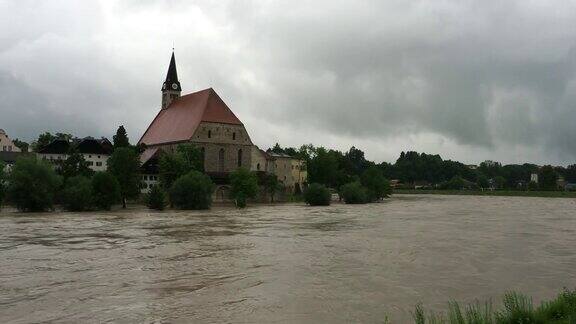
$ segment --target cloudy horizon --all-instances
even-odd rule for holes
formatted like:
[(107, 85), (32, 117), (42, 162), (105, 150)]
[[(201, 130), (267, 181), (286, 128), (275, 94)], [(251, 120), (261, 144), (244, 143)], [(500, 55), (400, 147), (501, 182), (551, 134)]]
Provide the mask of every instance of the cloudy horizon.
[(326, 1), (164, 1), (0, 1), (0, 125), (11, 137), (31, 141), (44, 131), (72, 133), (77, 136), (111, 137), (119, 125), (125, 125), (133, 144), (138, 140), (160, 108), (160, 90), (174, 45), (182, 95), (212, 87), (244, 123), (254, 143), (264, 149), (278, 142), (283, 146), (297, 146), (310, 143), (346, 151), (353, 145), (363, 150), (369, 160), (394, 162), (402, 151), (426, 152), (470, 164), (492, 159), (503, 163), (576, 164), (576, 1), (408, 1), (404, 0)]

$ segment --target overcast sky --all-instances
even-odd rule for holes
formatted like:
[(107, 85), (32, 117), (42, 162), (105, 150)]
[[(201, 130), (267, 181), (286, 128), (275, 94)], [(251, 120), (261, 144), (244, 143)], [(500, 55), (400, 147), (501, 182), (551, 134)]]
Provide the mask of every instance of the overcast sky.
[(31, 140), (44, 131), (63, 131), (79, 136), (112, 136), (118, 125), (125, 124), (132, 142), (136, 142), (160, 108), (160, 88), (165, 77), (173, 43), (183, 95), (212, 86), (244, 123), (254, 143), (265, 149), (278, 141), (285, 147), (309, 143), (346, 150), (353, 145), (365, 151), (369, 160), (394, 162), (401, 151), (414, 150), (440, 154), (444, 157), (474, 164), (489, 159), (508, 163), (525, 162), (565, 164), (576, 163), (576, 1), (438, 0), (265, 1), (221, 0), (205, 1), (175, 0), (165, 1), (143, 0), (108, 1), (0, 0), (0, 126), (13, 138)]

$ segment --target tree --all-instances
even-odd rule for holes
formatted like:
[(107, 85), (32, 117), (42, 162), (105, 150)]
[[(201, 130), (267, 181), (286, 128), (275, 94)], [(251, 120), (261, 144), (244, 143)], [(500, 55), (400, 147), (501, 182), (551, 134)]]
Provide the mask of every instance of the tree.
[(315, 150), (315, 155), (308, 163), (308, 177), (310, 182), (313, 182), (323, 184), (327, 186), (331, 186), (335, 185), (338, 172), (338, 156), (337, 152), (333, 151), (329, 151), (322, 147), (320, 147)]
[(65, 181), (65, 185), (62, 196), (63, 200), (63, 204), (65, 209), (71, 211), (83, 211), (89, 208), (92, 202), (92, 185), (90, 179), (82, 175), (78, 175), (70, 178)]
[(26, 142), (22, 141), (18, 139), (14, 139), (13, 142), (15, 146), (19, 148), (22, 152), (28, 152), (29, 148), (29, 144)]
[(93, 204), (99, 209), (110, 210), (113, 205), (121, 200), (120, 186), (117, 180), (111, 173), (107, 172), (98, 172), (93, 175), (91, 183), (92, 187)]
[(231, 173), (230, 177), (231, 185), (231, 191), (230, 193), (231, 197), (235, 199), (237, 207), (242, 208), (246, 207), (246, 200), (250, 198), (255, 198), (258, 192), (258, 179), (256, 174), (244, 168), (239, 168)]
[(485, 175), (481, 174), (477, 176), (477, 184), (480, 188), (484, 189), (489, 187), (489, 181), (487, 177)]
[(51, 143), (55, 138), (56, 137), (49, 132), (45, 132), (41, 134), (40, 134), (37, 140), (34, 142), (32, 144), (34, 151), (37, 151), (43, 147)]
[(379, 200), (390, 195), (392, 192), (389, 181), (385, 178), (382, 173), (377, 167), (373, 166), (368, 169), (362, 173), (361, 180), (361, 184), (367, 189), (368, 198), (370, 201)]
[(5, 165), (1, 160), (0, 162), (0, 209), (1, 209), (5, 194), (6, 190), (6, 180)]
[(192, 170), (199, 171), (203, 171), (204, 170), (202, 151), (192, 144), (182, 144), (177, 146), (176, 151), (163, 153), (160, 157), (158, 166), (160, 178), (163, 186), (168, 191), (176, 179), (187, 174)]
[(573, 165), (569, 165), (566, 169), (565, 180), (569, 183), (576, 183), (576, 164), (571, 164)]
[(62, 164), (61, 168), (59, 169), (59, 173), (66, 179), (77, 176), (91, 177), (93, 175), (93, 171), (89, 167), (88, 162), (84, 159), (83, 155), (76, 151), (72, 151), (67, 158)]
[(312, 206), (326, 206), (330, 205), (331, 199), (331, 194), (329, 190), (324, 185), (313, 183), (308, 186), (304, 192), (304, 198), (305, 202)]
[(503, 189), (506, 183), (506, 179), (502, 176), (497, 176), (495, 177), (494, 178), (494, 182), (495, 188), (499, 189)]
[(558, 176), (553, 167), (549, 165), (548, 165), (541, 167), (538, 175), (539, 185), (540, 189), (545, 190), (555, 190), (557, 189), (557, 185), (556, 183)]
[(528, 184), (528, 190), (531, 191), (537, 191), (538, 189), (538, 183), (534, 181), (530, 181)]
[(166, 195), (164, 191), (160, 186), (155, 185), (151, 188), (149, 193), (146, 196), (146, 204), (149, 209), (162, 210), (166, 207)]
[(263, 183), (264, 187), (266, 191), (270, 196), (271, 202), (274, 202), (274, 198), (276, 193), (282, 189), (282, 185), (275, 174), (267, 174), (264, 176)]
[(23, 158), (16, 161), (12, 169), (9, 177), (8, 196), (20, 211), (43, 211), (53, 208), (53, 203), (55, 195), (61, 183), (61, 179), (48, 164), (34, 158)]
[(360, 182), (353, 182), (343, 186), (340, 191), (341, 191), (341, 195), (346, 204), (363, 204), (368, 202), (368, 195), (365, 188), (362, 186)]
[(108, 169), (116, 178), (120, 186), (120, 190), (123, 208), (126, 208), (126, 200), (132, 198), (139, 196), (140, 186), (140, 163), (139, 156), (133, 148), (127, 147), (120, 147), (115, 150), (108, 160)]
[(181, 209), (209, 209), (212, 201), (212, 194), (214, 190), (214, 185), (208, 176), (198, 171), (192, 171), (187, 174), (177, 179), (173, 184), (169, 191), (170, 200), (175, 206)]
[(130, 146), (129, 141), (126, 130), (125, 129), (123, 125), (121, 125), (117, 130), (116, 134), (113, 137), (113, 145), (115, 149), (128, 147)]

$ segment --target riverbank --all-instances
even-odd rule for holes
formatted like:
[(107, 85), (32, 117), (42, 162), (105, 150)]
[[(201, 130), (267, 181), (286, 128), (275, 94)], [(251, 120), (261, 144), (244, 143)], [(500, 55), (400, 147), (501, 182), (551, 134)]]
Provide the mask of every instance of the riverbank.
[(394, 194), (424, 194), (447, 195), (464, 195), (487, 196), (506, 196), (529, 197), (558, 198), (576, 198), (576, 192), (564, 191), (522, 191), (500, 190), (496, 190), (492, 191), (488, 190), (483, 191), (477, 190), (439, 190), (417, 189), (395, 189)]

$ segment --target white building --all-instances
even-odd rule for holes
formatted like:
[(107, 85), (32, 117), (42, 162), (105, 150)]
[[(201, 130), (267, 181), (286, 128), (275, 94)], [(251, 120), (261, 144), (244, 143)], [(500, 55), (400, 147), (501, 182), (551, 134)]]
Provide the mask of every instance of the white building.
[(57, 168), (70, 156), (71, 152), (77, 152), (81, 154), (87, 162), (90, 169), (97, 172), (107, 170), (107, 161), (113, 151), (113, 147), (109, 140), (105, 138), (99, 139), (95, 139), (91, 137), (87, 137), (82, 139), (77, 139), (70, 141), (63, 139), (56, 139), (49, 144), (39, 149), (36, 153), (37, 157), (53, 164)]

